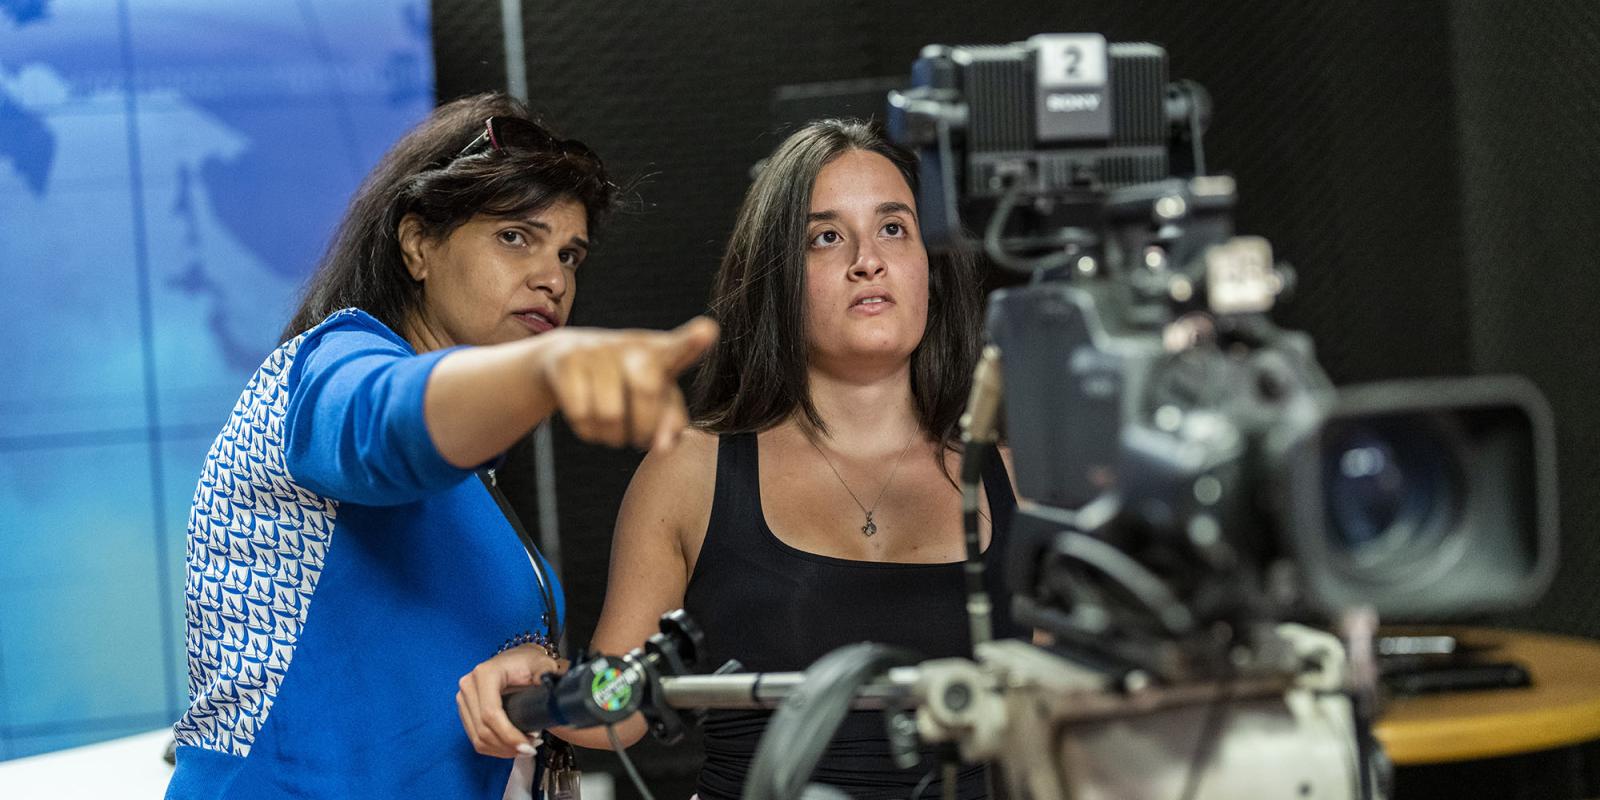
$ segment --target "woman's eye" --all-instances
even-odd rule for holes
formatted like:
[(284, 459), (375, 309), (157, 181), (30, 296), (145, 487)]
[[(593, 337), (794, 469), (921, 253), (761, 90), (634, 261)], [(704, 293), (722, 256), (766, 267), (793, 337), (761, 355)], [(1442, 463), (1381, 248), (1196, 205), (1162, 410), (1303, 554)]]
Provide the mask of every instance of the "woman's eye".
[(503, 231), (498, 234), (499, 239), (504, 243), (510, 245), (519, 246), (527, 243), (526, 237), (521, 231), (513, 229), (509, 229)]
[(905, 234), (905, 227), (899, 223), (892, 222), (886, 224), (883, 228), (884, 233), (892, 237), (899, 237)]
[(829, 246), (837, 243), (842, 240), (840, 236), (837, 232), (830, 230), (824, 230), (813, 237), (811, 244), (814, 246)]
[(562, 250), (559, 254), (560, 263), (564, 266), (574, 268), (578, 267), (582, 260), (581, 256), (576, 250)]

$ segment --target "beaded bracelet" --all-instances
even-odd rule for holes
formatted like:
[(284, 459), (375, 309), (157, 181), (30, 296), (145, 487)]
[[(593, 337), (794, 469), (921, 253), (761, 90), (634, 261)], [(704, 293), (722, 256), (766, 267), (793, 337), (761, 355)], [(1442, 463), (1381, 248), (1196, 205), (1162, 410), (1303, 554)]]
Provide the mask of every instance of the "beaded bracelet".
[(552, 658), (559, 658), (559, 648), (544, 634), (525, 630), (504, 642), (497, 652), (497, 655), (519, 646), (530, 644), (536, 645)]

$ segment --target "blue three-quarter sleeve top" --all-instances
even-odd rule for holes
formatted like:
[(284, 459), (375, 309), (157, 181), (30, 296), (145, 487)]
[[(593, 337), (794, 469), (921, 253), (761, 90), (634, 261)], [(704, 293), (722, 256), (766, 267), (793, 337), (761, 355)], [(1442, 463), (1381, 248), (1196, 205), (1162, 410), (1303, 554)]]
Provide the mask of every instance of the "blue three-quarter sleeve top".
[(422, 409), (425, 384), (444, 351), (419, 355), (400, 337), (363, 311), (345, 309), (275, 350), (253, 376), (207, 456), (191, 510), (187, 548), (186, 629), (190, 706), (176, 726), (178, 762), (167, 798), (500, 798), (511, 762), (475, 754), (461, 726), (454, 702), (458, 679), (517, 634), (542, 631), (543, 604), (528, 554), (480, 481), (441, 458), (426, 428)]

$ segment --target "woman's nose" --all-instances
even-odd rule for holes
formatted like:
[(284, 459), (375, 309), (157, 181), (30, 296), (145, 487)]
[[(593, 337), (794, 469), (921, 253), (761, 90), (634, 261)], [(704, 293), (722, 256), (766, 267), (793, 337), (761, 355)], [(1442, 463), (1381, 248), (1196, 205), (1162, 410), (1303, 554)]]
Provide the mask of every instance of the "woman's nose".
[(559, 261), (559, 256), (548, 259), (539, 258), (529, 273), (528, 286), (536, 291), (545, 291), (558, 302), (569, 288), (569, 283), (572, 279), (565, 268)]
[(877, 277), (886, 271), (886, 266), (880, 254), (872, 243), (866, 243), (861, 246), (851, 270), (851, 277), (856, 279), (869, 280)]

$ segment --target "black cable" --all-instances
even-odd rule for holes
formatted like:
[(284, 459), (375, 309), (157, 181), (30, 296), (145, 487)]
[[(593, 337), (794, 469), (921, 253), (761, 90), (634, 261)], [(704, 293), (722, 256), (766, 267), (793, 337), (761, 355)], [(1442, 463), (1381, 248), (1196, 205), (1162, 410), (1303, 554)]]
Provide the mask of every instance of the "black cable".
[(533, 536), (527, 530), (505, 493), (499, 488), (496, 474), (493, 468), (477, 472), (479, 478), (518, 537), (528, 551), (544, 607), (541, 617), (546, 626), (545, 637), (554, 646), (561, 641), (564, 634), (556, 603), (552, 582), (545, 572), (544, 559)]
[[(1379, 752), (1377, 743), (1372, 735), (1370, 725), (1366, 724), (1365, 715), (1358, 711), (1354, 712), (1356, 732), (1357, 784), (1359, 800), (1375, 800), (1373, 767), (1374, 763), (1374, 753)], [(1351, 697), (1352, 709), (1358, 708), (1359, 698)]]
[(615, 731), (615, 727), (612, 723), (605, 726), (609, 742), (619, 758), (627, 774), (644, 800), (655, 800), (652, 794), (632, 762)]
[(1057, 552), (1064, 557), (1088, 566), (1112, 581), (1147, 609), (1169, 634), (1180, 636), (1190, 632), (1194, 624), (1193, 617), (1187, 608), (1161, 579), (1131, 556), (1107, 542), (1079, 532), (1068, 531), (1058, 538)]
[(1372, 720), (1375, 700), (1364, 692), (1351, 692), (1346, 695), (1350, 700), (1356, 737), (1356, 756), (1358, 764), (1357, 784), (1359, 800), (1377, 800), (1393, 795), (1393, 766), (1374, 734)]
[(1219, 681), (1216, 694), (1207, 709), (1195, 750), (1187, 769), (1183, 790), (1180, 796), (1181, 800), (1193, 800), (1198, 791), (1206, 763), (1209, 759), (1212, 745), (1217, 739), (1226, 716), (1227, 707), (1231, 700), (1231, 683), (1232, 677), (1229, 673)]
[(1028, 274), (1057, 269), (1070, 263), (1074, 254), (1065, 251), (1037, 258), (1018, 259), (1006, 252), (1001, 241), (1003, 230), (1022, 193), (1023, 185), (1020, 180), (1013, 180), (991, 216), (986, 228), (983, 241), (985, 254), (995, 263), (1011, 271)]

